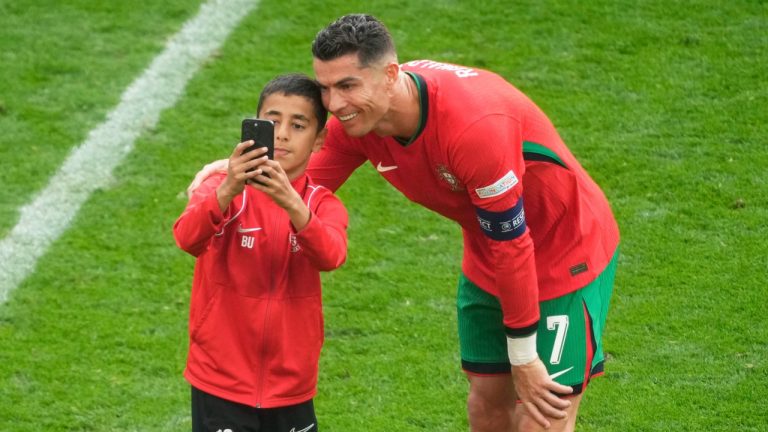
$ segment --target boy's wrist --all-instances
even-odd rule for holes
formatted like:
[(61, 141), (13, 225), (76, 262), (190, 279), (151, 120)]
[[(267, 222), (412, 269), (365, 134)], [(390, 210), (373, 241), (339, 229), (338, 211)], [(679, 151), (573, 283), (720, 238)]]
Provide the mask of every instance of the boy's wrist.
[(220, 200), (224, 199), (229, 200), (231, 200), (233, 196), (230, 191), (230, 188), (228, 188), (223, 184), (216, 189), (217, 196)]
[(306, 207), (300, 195), (297, 192), (289, 202), (285, 209), (288, 213), (295, 212), (300, 212), (303, 207)]
[(238, 194), (225, 180), (216, 190), (216, 196), (222, 210), (223, 212), (231, 201)]
[(294, 228), (297, 232), (302, 230), (308, 224), (311, 217), (311, 212), (298, 194), (296, 194), (296, 199), (291, 200), (290, 204), (284, 208), (292, 222)]
[(228, 175), (224, 180), (219, 186), (217, 190), (219, 192), (223, 195), (231, 199), (241, 192), (245, 184), (239, 184), (235, 181), (232, 181)]

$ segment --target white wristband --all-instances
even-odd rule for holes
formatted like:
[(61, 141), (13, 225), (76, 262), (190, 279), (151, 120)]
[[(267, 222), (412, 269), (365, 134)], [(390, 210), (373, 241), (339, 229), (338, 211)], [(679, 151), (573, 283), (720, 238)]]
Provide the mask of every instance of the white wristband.
[(534, 333), (528, 336), (519, 338), (507, 337), (508, 354), (511, 365), (517, 366), (529, 363), (539, 357), (536, 350), (536, 331)]

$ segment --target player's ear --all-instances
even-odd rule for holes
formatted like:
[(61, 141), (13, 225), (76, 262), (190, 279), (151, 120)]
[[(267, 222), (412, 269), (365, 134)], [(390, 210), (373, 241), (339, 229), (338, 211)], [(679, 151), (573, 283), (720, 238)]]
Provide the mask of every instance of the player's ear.
[(388, 86), (392, 88), (397, 81), (399, 77), (400, 72), (400, 68), (399, 64), (395, 61), (391, 61), (386, 65), (385, 69), (385, 73), (387, 80)]
[(315, 153), (319, 151), (321, 149), (328, 131), (326, 127), (324, 127), (317, 135), (313, 144), (312, 148), (312, 152)]

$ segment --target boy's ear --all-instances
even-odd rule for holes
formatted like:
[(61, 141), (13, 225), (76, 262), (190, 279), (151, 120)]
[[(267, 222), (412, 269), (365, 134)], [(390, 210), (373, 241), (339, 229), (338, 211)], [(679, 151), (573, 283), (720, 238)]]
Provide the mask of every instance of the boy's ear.
[(327, 134), (328, 130), (325, 126), (317, 135), (313, 144), (312, 148), (312, 152), (314, 153), (318, 152), (322, 148), (325, 138)]

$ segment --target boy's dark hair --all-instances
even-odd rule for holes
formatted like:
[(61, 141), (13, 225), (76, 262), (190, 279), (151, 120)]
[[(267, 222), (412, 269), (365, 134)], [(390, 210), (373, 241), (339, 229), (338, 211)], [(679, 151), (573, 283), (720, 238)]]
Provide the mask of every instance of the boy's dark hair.
[(269, 96), (276, 93), (280, 93), (287, 96), (300, 96), (304, 97), (311, 102), (318, 122), (317, 132), (321, 131), (325, 126), (327, 118), (327, 111), (323, 105), (320, 89), (316, 81), (303, 74), (296, 73), (280, 75), (274, 78), (267, 83), (260, 94), (257, 107), (257, 113), (261, 112), (262, 106), (265, 99)]
[(359, 61), (362, 67), (366, 67), (388, 54), (396, 54), (394, 43), (389, 32), (382, 22), (372, 16), (364, 14), (350, 14), (341, 17), (320, 31), (316, 36), (312, 45), (312, 52), (314, 57), (322, 61), (329, 61), (351, 53), (357, 53)]

